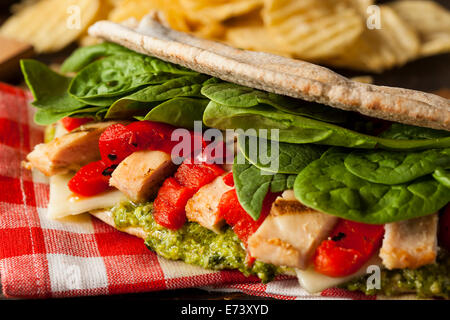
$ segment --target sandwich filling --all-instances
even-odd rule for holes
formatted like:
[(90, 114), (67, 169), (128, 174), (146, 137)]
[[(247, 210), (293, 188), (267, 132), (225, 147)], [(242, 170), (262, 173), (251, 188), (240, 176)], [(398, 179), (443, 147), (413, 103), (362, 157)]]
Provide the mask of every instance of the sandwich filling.
[[(112, 43), (104, 43), (76, 50), (64, 63), (60, 75), (37, 61), (24, 60), (21, 64), (26, 81), (35, 99), (33, 105), (37, 108), (35, 122), (47, 126), (46, 143), (38, 145), (27, 157), (27, 167), (37, 169), (51, 177), (49, 215), (54, 218), (106, 208), (116, 228), (142, 237), (149, 249), (168, 259), (180, 260), (213, 270), (236, 269), (247, 275), (257, 275), (264, 283), (289, 270), (295, 273), (306, 290), (314, 292), (338, 285), (372, 294), (379, 292), (391, 295), (412, 292), (422, 296), (448, 297), (450, 288), (448, 253), (450, 246), (450, 132), (379, 120), (322, 105), (234, 84), (138, 53)], [(382, 268), (376, 288), (367, 288), (369, 266)]]

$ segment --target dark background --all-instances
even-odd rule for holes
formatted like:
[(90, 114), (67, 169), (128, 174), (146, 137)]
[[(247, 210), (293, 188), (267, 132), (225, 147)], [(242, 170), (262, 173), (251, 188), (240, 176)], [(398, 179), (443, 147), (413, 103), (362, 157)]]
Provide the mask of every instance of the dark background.
[[(334, 69), (339, 73), (349, 77), (353, 76), (368, 75), (372, 76), (375, 84), (400, 87), (430, 92), (442, 89), (450, 89), (450, 53), (437, 56), (429, 57), (411, 62), (399, 68), (395, 68), (380, 74), (373, 74), (340, 69)], [(180, 289), (178, 290), (172, 290), (137, 294), (119, 295), (104, 297), (97, 297), (75, 298), (86, 300), (107, 299), (113, 301), (117, 299), (161, 299), (166, 300), (205, 299), (212, 300), (253, 299), (261, 299), (259, 298), (237, 293), (212, 293), (198, 289)], [(38, 59), (47, 63), (61, 62), (76, 47), (73, 45), (61, 52), (56, 54), (37, 56)], [(0, 24), (9, 16), (9, 5), (18, 1), (4, 0), (0, 0)], [(435, 0), (439, 3), (450, 9), (450, 0)], [(20, 84), (23, 79), (17, 78), (10, 81), (13, 84)], [(384, 3), (390, 1), (378, 1), (378, 3)]]

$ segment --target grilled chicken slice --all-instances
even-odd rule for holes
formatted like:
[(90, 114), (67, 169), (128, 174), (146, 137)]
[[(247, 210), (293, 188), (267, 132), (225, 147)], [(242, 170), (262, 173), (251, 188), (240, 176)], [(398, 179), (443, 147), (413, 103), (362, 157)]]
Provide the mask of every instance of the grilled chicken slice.
[(432, 215), (409, 220), (386, 224), (385, 227), (385, 234), (380, 254), (384, 266), (389, 269), (402, 268), (417, 268), (424, 265), (432, 263), (435, 261), (437, 253), (437, 237), (438, 217), (437, 213)]
[(100, 122), (96, 123), (88, 123), (75, 130), (61, 136), (57, 137), (48, 143), (36, 145), (33, 151), (26, 156), (28, 161), (25, 165), (28, 169), (36, 168), (46, 175), (51, 176), (57, 174), (65, 174), (71, 171), (76, 171), (86, 164), (100, 159), (100, 155), (98, 143), (99, 137), (108, 126), (118, 122)]
[(273, 204), (269, 215), (255, 233), (248, 239), (248, 248), (252, 256), (261, 261), (278, 265), (304, 269), (308, 267), (311, 257), (314, 253), (317, 247), (329, 234), (339, 218), (319, 212), (305, 206), (296, 199), (291, 189), (283, 193), (282, 197), (278, 197)]
[(127, 195), (132, 201), (141, 202), (148, 200), (152, 196), (156, 194), (163, 180), (172, 174), (176, 168), (175, 164), (172, 162), (170, 154), (160, 151), (145, 150), (133, 153), (122, 161), (113, 172), (110, 181), (110, 185), (115, 187)]
[(223, 180), (223, 176), (219, 176), (212, 182), (200, 188), (198, 192), (190, 199), (188, 201), (185, 208), (188, 220), (197, 222), (204, 227), (213, 231), (219, 233), (221, 228), (224, 224), (224, 220), (218, 217), (218, 206), (221, 198), (224, 193), (232, 189), (232, 188), (225, 184)]

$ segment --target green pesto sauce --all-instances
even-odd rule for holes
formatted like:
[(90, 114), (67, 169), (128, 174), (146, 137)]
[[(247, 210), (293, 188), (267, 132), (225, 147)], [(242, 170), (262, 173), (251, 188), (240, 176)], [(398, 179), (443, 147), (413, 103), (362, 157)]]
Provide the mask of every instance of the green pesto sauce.
[(391, 296), (409, 293), (413, 293), (422, 298), (431, 298), (436, 297), (450, 299), (450, 254), (440, 249), (436, 263), (424, 266), (417, 269), (407, 269), (385, 270), (381, 270), (381, 287), (379, 290), (375, 289), (367, 289), (366, 285), (368, 275), (350, 282), (341, 287), (354, 291), (362, 291), (368, 295), (379, 294), (383, 294), (387, 296)]
[(134, 204), (131, 202), (125, 202), (111, 209), (114, 219), (116, 225), (119, 229), (129, 227), (142, 227), (148, 234), (147, 239), (145, 241), (146, 246), (164, 258), (175, 260), (182, 260), (187, 263), (200, 266), (207, 269), (219, 270), (228, 269), (237, 269), (245, 275), (256, 275), (264, 282), (270, 282), (279, 271), (278, 267), (258, 261), (249, 267), (245, 262), (246, 252), (240, 240), (230, 227), (225, 227), (222, 232), (218, 234), (205, 228), (194, 222), (187, 222), (183, 227), (176, 231), (170, 230), (157, 224), (153, 218), (152, 212), (153, 208), (152, 203), (140, 204)]

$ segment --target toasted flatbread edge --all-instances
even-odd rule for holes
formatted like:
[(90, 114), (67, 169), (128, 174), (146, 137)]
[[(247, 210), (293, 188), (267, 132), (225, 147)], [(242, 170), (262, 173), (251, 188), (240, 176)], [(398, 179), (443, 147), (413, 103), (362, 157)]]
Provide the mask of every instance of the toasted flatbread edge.
[(143, 18), (137, 27), (131, 28), (109, 21), (99, 21), (89, 28), (90, 35), (120, 44), (134, 51), (153, 56), (227, 81), (262, 90), (320, 103), (344, 110), (357, 112), (372, 117), (408, 124), (450, 131), (450, 100), (433, 94), (407, 89), (366, 84), (350, 80), (326, 68), (310, 63), (266, 53), (237, 49), (218, 42), (198, 38), (188, 34), (172, 30), (161, 23), (158, 14), (155, 12)]
[(92, 215), (105, 223), (118, 230), (137, 237), (145, 240), (147, 236), (147, 234), (142, 228), (136, 227), (128, 227), (119, 229), (115, 224), (114, 219), (111, 215), (110, 210), (98, 209), (100, 210), (95, 210), (88, 212)]

